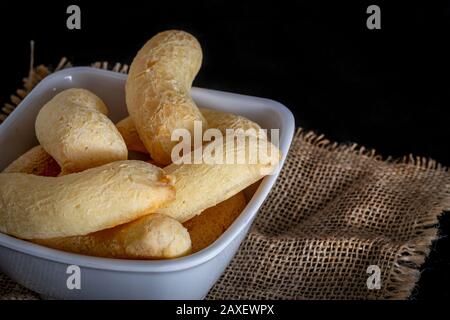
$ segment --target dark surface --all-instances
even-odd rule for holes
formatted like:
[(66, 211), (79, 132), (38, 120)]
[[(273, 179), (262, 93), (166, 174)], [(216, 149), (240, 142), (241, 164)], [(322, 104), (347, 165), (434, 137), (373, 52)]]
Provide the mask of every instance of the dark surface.
[[(326, 134), (328, 138), (341, 142), (356, 142), (386, 155), (399, 156), (410, 153), (433, 158), (450, 167), (450, 90), (450, 50), (447, 43), (450, 29), (450, 4), (400, 3), (362, 2), (358, 4), (322, 3), (316, 1), (262, 2), (197, 1), (193, 4), (184, 3), (159, 4), (154, 1), (126, 1), (121, 4), (79, 1), (68, 3), (58, 1), (29, 4), (15, 1), (10, 3), (0, 2), (0, 30), (2, 70), (0, 96), (4, 100), (19, 86), (21, 77), (27, 73), (29, 60), (29, 40), (34, 39), (36, 43), (36, 63), (56, 64), (61, 56), (66, 56), (79, 66), (98, 60), (118, 61), (129, 63), (143, 43), (157, 32), (171, 28), (181, 28), (197, 36), (204, 50), (204, 64), (194, 85), (210, 88), (272, 98), (288, 106), (295, 114), (297, 125)], [(441, 218), (440, 229), (442, 238), (435, 243), (429, 258), (423, 268), (421, 279), (413, 297), (419, 299), (450, 298), (450, 219), (447, 215)], [(79, 3), (82, 13), (82, 30), (66, 30), (67, 4)], [(368, 30), (366, 26), (366, 7), (374, 3), (380, 5), (382, 13), (382, 30)]]

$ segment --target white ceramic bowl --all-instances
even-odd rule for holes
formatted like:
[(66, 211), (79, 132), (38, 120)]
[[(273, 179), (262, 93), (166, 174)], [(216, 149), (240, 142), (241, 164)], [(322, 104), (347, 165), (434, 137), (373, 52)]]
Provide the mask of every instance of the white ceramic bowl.
[[(242, 213), (224, 234), (208, 248), (191, 255), (171, 260), (151, 261), (122, 260), (91, 257), (59, 251), (41, 246), (0, 233), (0, 270), (19, 283), (43, 296), (64, 299), (202, 299), (218, 279), (235, 254), (241, 242), (245, 237), (261, 205), (273, 186), (279, 172), (273, 175), (265, 177), (254, 195)], [(41, 107), (56, 94), (65, 89), (78, 87), (90, 90), (102, 98), (110, 109), (110, 116), (115, 122), (127, 116), (124, 93), (126, 75), (87, 67), (79, 67), (60, 71), (45, 78), (24, 100), (0, 127), (0, 171), (21, 154), (37, 144), (34, 128), (36, 115)], [(282, 165), (292, 140), (295, 125), (292, 113), (284, 105), (271, 100), (204, 89), (192, 88), (192, 96), (199, 106), (228, 111), (245, 116), (257, 122), (264, 128), (280, 128), (280, 148), (283, 154)], [(81, 278), (81, 289), (68, 289), (67, 282), (69, 275), (67, 269), (69, 265), (79, 266)]]

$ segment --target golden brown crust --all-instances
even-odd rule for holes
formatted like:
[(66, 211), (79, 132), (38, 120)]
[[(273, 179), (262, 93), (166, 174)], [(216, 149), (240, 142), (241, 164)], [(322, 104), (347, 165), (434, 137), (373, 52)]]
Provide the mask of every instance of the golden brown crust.
[[(206, 121), (208, 124), (209, 128), (219, 129), (224, 136), (226, 133), (226, 129), (231, 129), (235, 130), (240, 129), (244, 130), (253, 129), (257, 134), (261, 128), (258, 124), (242, 116), (230, 113), (215, 110), (206, 108), (199, 108)], [(131, 117), (126, 117), (116, 124), (116, 126), (121, 134), (129, 150), (145, 153), (149, 153), (141, 140)]]
[(189, 234), (186, 229), (178, 221), (162, 215), (156, 214), (150, 214), (129, 223), (83, 236), (77, 236), (36, 240), (33, 242), (46, 246), (64, 251), (87, 255), (110, 258), (133, 259), (162, 259), (173, 258), (188, 254), (191, 249), (191, 242)]
[(141, 140), (131, 117), (127, 117), (116, 123), (116, 126), (121, 135), (124, 140), (128, 150), (133, 151), (144, 153), (148, 153), (148, 152)]
[(170, 30), (158, 34), (149, 40), (137, 54), (131, 65), (126, 84), (126, 101), (129, 113), (133, 120), (140, 137), (153, 159), (162, 164), (171, 164), (171, 150), (177, 142), (171, 140), (172, 130), (184, 128), (193, 133), (194, 121), (202, 121), (205, 129), (207, 124), (190, 95), (191, 83), (200, 69), (202, 58), (202, 50), (196, 38), (184, 31)]
[(189, 232), (192, 243), (192, 252), (196, 252), (205, 248), (211, 244), (223, 234), (239, 215), (246, 206), (246, 200), (242, 191), (232, 197), (220, 203), (213, 207), (207, 209), (200, 214), (187, 221), (183, 224)]
[(59, 166), (55, 160), (39, 145), (32, 148), (11, 163), (8, 167), (3, 170), (3, 173), (24, 173), (37, 175), (42, 176), (57, 176), (61, 170)]
[(175, 199), (175, 190), (173, 186), (173, 179), (165, 173), (162, 169), (142, 161), (127, 160), (115, 162), (81, 172), (58, 177), (44, 177), (21, 173), (0, 173), (0, 231), (24, 239), (36, 239), (82, 235), (123, 224), (155, 211), (159, 207)]
[[(189, 233), (179, 222), (171, 218), (156, 214), (151, 214), (130, 222), (116, 227), (95, 232), (87, 235), (33, 240), (33, 242), (53, 248), (69, 252), (101, 257), (128, 259), (160, 259), (173, 258), (190, 253), (191, 243)], [(4, 172), (19, 172), (45, 176), (57, 176), (60, 172), (60, 168), (56, 162), (40, 145), (31, 149), (11, 164)]]
[(106, 115), (107, 109), (101, 99), (87, 90), (74, 88), (66, 90), (60, 93), (42, 107), (36, 119), (36, 135), (41, 145), (57, 162), (65, 174), (72, 172), (78, 172), (111, 162), (127, 159), (127, 149), (122, 137), (117, 129)]
[(205, 108), (200, 108), (201, 112), (207, 121), (210, 128), (215, 128), (221, 131), (222, 134), (225, 135), (227, 129), (248, 131), (246, 130), (254, 130), (257, 135), (261, 127), (257, 123), (246, 118), (242, 116), (231, 113)]
[[(240, 145), (234, 140), (222, 142), (213, 142), (206, 146), (217, 145), (222, 151), (224, 161), (230, 155), (235, 154), (233, 163), (217, 163), (205, 146), (203, 150), (203, 159), (201, 164), (172, 164), (164, 168), (167, 173), (174, 176), (177, 195), (174, 201), (156, 211), (176, 219), (181, 222), (185, 222), (206, 209), (215, 205), (227, 199), (275, 170), (281, 156), (279, 149), (263, 138), (254, 137), (249, 140), (246, 135), (245, 144)], [(272, 156), (270, 162), (260, 161), (259, 154), (262, 154), (260, 139), (268, 143), (264, 147), (268, 148), (268, 154)], [(239, 164), (236, 160), (236, 156), (242, 152), (245, 156)], [(193, 152), (186, 157), (192, 156)]]

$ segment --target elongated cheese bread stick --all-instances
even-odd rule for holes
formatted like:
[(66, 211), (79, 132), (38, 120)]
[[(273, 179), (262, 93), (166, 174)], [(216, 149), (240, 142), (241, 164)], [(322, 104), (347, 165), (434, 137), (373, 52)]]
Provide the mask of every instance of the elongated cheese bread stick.
[(202, 121), (204, 129), (208, 125), (189, 94), (193, 80), (200, 69), (202, 58), (202, 50), (196, 38), (186, 32), (175, 30), (169, 30), (156, 35), (147, 42), (140, 50), (132, 62), (126, 84), (126, 102), (129, 113), (133, 120), (140, 137), (153, 159), (164, 165), (171, 163), (171, 150), (177, 142), (171, 140), (172, 132), (177, 129), (186, 129), (193, 133), (195, 121)]
[(58, 94), (41, 108), (36, 119), (35, 128), (37, 138), (41, 145), (58, 163), (62, 169), (63, 174), (81, 171), (115, 161), (126, 160), (128, 154), (125, 142), (117, 129), (106, 115), (108, 111), (102, 100), (88, 90), (80, 89), (68, 89)]
[(235, 220), (246, 206), (246, 200), (242, 191), (240, 192), (230, 198), (204, 211), (199, 215), (194, 217), (183, 224), (189, 232), (192, 243), (192, 252), (197, 252), (207, 247), (221, 236)]
[[(112, 258), (133, 259), (154, 259), (173, 258), (189, 253), (191, 245), (189, 233), (178, 221), (162, 215), (150, 214), (132, 222), (92, 233), (86, 235), (35, 240), (33, 242), (60, 250), (87, 255)], [(59, 167), (50, 155), (48, 155), (42, 147), (38, 146), (31, 149), (11, 164), (5, 171), (31, 173), (38, 175), (58, 176)]]
[(189, 234), (186, 229), (177, 221), (163, 215), (157, 214), (150, 214), (129, 223), (125, 224), (109, 229), (103, 230), (83, 236), (77, 236), (35, 240), (33, 242), (56, 249), (70, 252), (99, 257), (129, 259), (161, 259), (178, 257), (189, 253), (191, 249), (191, 242)]
[[(171, 164), (163, 169), (175, 178), (176, 200), (163, 207), (159, 208), (156, 212), (172, 217), (182, 222), (186, 221), (199, 214), (204, 210), (224, 201), (263, 177), (274, 172), (281, 156), (279, 149), (265, 139), (245, 136), (244, 144), (237, 143), (235, 138), (230, 141), (218, 141), (212, 142), (203, 148), (202, 162), (198, 164), (191, 163)], [(195, 158), (195, 151), (185, 156), (187, 158)], [(264, 150), (269, 159), (261, 158)], [(218, 150), (222, 150), (221, 156), (213, 156), (219, 154)], [(212, 145), (219, 148), (210, 148)]]
[(21, 173), (0, 173), (0, 231), (24, 239), (40, 239), (78, 235), (83, 235), (126, 223), (153, 212), (158, 208), (174, 199), (175, 195), (172, 177), (167, 175), (162, 169), (142, 161), (127, 160), (115, 162), (81, 172), (58, 177), (45, 177)]

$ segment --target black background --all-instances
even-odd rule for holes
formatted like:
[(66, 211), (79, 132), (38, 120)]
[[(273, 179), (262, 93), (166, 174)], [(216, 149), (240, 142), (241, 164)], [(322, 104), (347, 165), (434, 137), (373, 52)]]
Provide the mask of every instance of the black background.
[[(25, 3), (17, 1), (0, 2), (0, 49), (1, 74), (0, 101), (6, 101), (9, 95), (21, 84), (20, 79), (28, 73), (29, 55), (29, 40), (36, 40), (35, 62), (54, 65), (65, 55), (78, 66), (101, 60), (129, 63), (143, 43), (157, 32), (172, 28), (183, 29), (192, 33), (199, 39), (204, 51), (203, 66), (195, 82), (196, 86), (271, 98), (280, 101), (293, 111), (298, 126), (324, 134), (332, 140), (340, 142), (356, 142), (369, 148), (374, 148), (383, 155), (400, 156), (411, 153), (436, 159), (446, 166), (450, 166), (450, 93), (449, 89), (450, 65), (450, 3), (400, 2), (363, 1), (351, 3), (344, 1), (321, 2), (317, 1), (195, 1), (191, 2), (155, 1), (127, 1), (122, 2), (62, 1)], [(412, 297), (417, 299), (450, 298), (450, 220), (447, 214), (440, 221), (441, 239), (434, 243), (431, 254), (423, 268), (421, 279)], [(66, 25), (66, 9), (69, 4), (78, 4), (81, 8), (81, 30), (67, 30)], [(366, 7), (374, 3), (381, 7), (381, 30), (368, 30), (366, 26)]]

